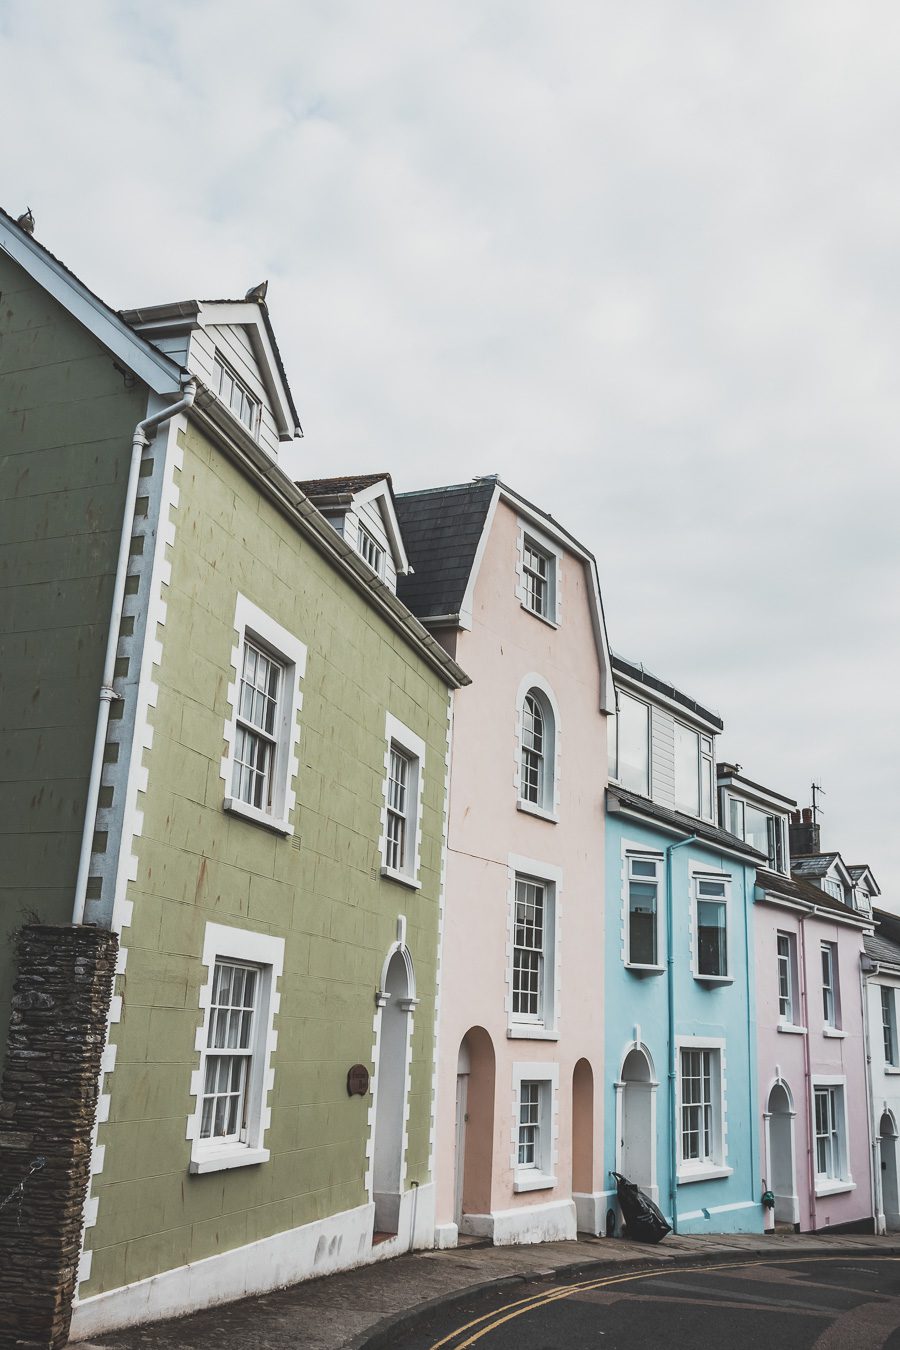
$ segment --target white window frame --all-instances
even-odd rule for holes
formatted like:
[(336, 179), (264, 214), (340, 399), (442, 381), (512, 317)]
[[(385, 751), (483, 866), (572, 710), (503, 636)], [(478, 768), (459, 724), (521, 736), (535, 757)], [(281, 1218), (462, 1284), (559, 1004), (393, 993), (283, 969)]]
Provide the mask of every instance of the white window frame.
[[(382, 876), (414, 889), (420, 890), (421, 838), (426, 747), (424, 740), (391, 714), (386, 713), (385, 740), (386, 744), (382, 793), (380, 851)], [(398, 867), (389, 864), (389, 814), (390, 808), (391, 756), (394, 749), (407, 760), (404, 844), (402, 864)]]
[[(676, 1107), (677, 1161), (676, 1176), (678, 1185), (729, 1176), (734, 1171), (727, 1163), (726, 1075), (725, 1038), (710, 1038), (698, 1036), (677, 1036), (676, 1041)], [(682, 1055), (684, 1051), (709, 1051), (712, 1057), (712, 1138), (711, 1157), (702, 1160), (685, 1159), (683, 1155), (682, 1123), (683, 1091), (683, 1062)]]
[[(838, 1193), (855, 1189), (850, 1166), (849, 1128), (846, 1093), (846, 1077), (842, 1075), (812, 1075), (811, 1108), (811, 1137), (814, 1154), (815, 1184), (816, 1197)], [(834, 1094), (830, 1099), (834, 1106), (830, 1150), (833, 1162), (831, 1172), (819, 1172), (819, 1162), (817, 1108), (817, 1094), (826, 1091)], [(838, 1158), (834, 1163), (835, 1139)]]
[[(622, 869), (622, 903), (623, 959), (625, 966), (634, 971), (653, 974), (663, 972), (665, 967), (660, 957), (663, 950), (663, 909), (666, 902), (664, 880), (664, 856), (661, 852), (650, 850), (640, 845), (625, 840), (622, 847), (623, 864)], [(630, 891), (632, 882), (646, 882), (648, 878), (634, 875), (634, 862), (654, 864), (655, 870), (656, 898), (655, 921), (655, 942), (657, 961), (651, 964), (637, 962), (632, 959), (631, 946), (631, 900)]]
[[(796, 1014), (798, 1007), (799, 974), (798, 967), (798, 946), (796, 934), (788, 930), (776, 930), (776, 971), (777, 995), (779, 1002), (779, 1026), (797, 1027)], [(783, 973), (786, 973), (787, 993), (787, 1012), (783, 1011), (781, 1004), (784, 997), (781, 991)], [(784, 955), (780, 949), (782, 938), (788, 951)]]
[[(767, 869), (782, 875), (788, 875), (787, 857), (788, 859), (787, 838), (784, 815), (736, 795), (726, 792), (725, 797), (727, 812), (726, 828), (747, 843), (746, 813), (749, 808), (767, 819)], [(734, 829), (732, 822), (736, 808), (740, 816), (740, 830)]]
[[(881, 984), (879, 988), (882, 1023), (882, 1047), (886, 1069), (900, 1069), (900, 1048), (898, 1048), (898, 1034), (896, 989), (893, 985)], [(884, 1019), (887, 1012), (887, 1020)]]
[[(520, 518), (518, 522), (517, 553), (517, 578), (516, 593), (522, 607), (530, 614), (553, 627), (559, 627), (561, 606), (560, 602), (562, 553), (559, 547), (545, 534), (531, 523)], [(531, 548), (547, 561), (547, 600), (543, 611), (533, 607), (529, 600), (529, 569), (526, 562), (526, 547)]]
[[(691, 936), (693, 976), (699, 983), (715, 985), (734, 983), (732, 941), (732, 877), (730, 873), (717, 871), (710, 866), (692, 862), (690, 866), (691, 886)], [(725, 919), (725, 973), (720, 975), (701, 973), (699, 967), (700, 957), (699, 907), (701, 902), (723, 903)], [(723, 896), (700, 896), (700, 882), (708, 882), (723, 885), (724, 891)]]
[[(614, 734), (616, 738), (614, 780), (627, 790), (652, 800), (653, 784), (652, 722), (652, 709), (650, 704), (634, 695), (629, 690), (621, 689), (617, 691), (616, 712), (614, 719)], [(645, 743), (647, 764), (646, 783), (639, 786), (626, 782), (622, 775), (621, 739), (622, 699), (626, 699), (644, 710), (645, 717), (646, 739)]]
[(357, 521), (357, 550), (360, 556), (380, 579), (384, 580), (386, 564), (386, 549), (375, 537), (372, 531), (361, 521)]
[[(515, 1193), (552, 1189), (557, 1183), (555, 1171), (558, 1160), (558, 1095), (559, 1065), (542, 1062), (514, 1062), (512, 1068), (513, 1090), (511, 1144), (512, 1150), (510, 1161), (513, 1174), (513, 1189)], [(540, 1103), (538, 1155), (533, 1165), (519, 1165), (520, 1119), (523, 1084), (537, 1084), (540, 1094)]]
[[(836, 942), (823, 940), (820, 944), (820, 963), (823, 1004), (823, 1024), (826, 1034), (830, 1032), (840, 1032), (842, 1028), (839, 968), (838, 961), (838, 946)], [(828, 954), (829, 977), (826, 981), (824, 956)]]
[[(214, 354), (211, 388), (218, 399), (254, 439), (258, 439), (261, 419), (262, 402), (250, 389), (246, 382), (236, 372), (231, 364), (215, 349)], [(222, 388), (226, 374), (251, 409), (251, 417), (249, 423), (234, 407), (231, 400), (223, 397)]]
[[(236, 678), (228, 687), (227, 698), (231, 706), (231, 715), (225, 726), (226, 753), (221, 764), (221, 775), (225, 782), (224, 809), (283, 835), (294, 834), (290, 818), (296, 803), (292, 783), (299, 770), (297, 751), (300, 730), (297, 719), (302, 705), (301, 681), (305, 677), (307, 646), (246, 597), (238, 594), (236, 604), (234, 624), (239, 639), (231, 654), (231, 662)], [(281, 666), (280, 694), (274, 737), (275, 745), (274, 762), (271, 772), (271, 810), (263, 810), (232, 795), (238, 725), (241, 720), (239, 705), (245, 646), (248, 642), (260, 649)]]
[[(508, 1020), (507, 1037), (511, 1039), (557, 1040), (559, 1011), (559, 927), (561, 908), (562, 869), (518, 855), (510, 855), (508, 862), (508, 955), (506, 1008)], [(541, 1006), (537, 1016), (513, 1012), (513, 1000), (516, 942), (516, 920), (517, 882), (521, 881), (539, 883), (544, 889), (543, 914), (543, 945), (541, 965)]]
[[(558, 704), (551, 687), (538, 673), (530, 672), (520, 681), (516, 703), (516, 756), (514, 772), (514, 783), (518, 810), (558, 824), (559, 803), (560, 721)], [(540, 707), (544, 723), (543, 782), (540, 800), (535, 803), (523, 795), (523, 766), (526, 749), (525, 740), (525, 703), (529, 696), (535, 697)]]
[[(264, 1143), (271, 1116), (267, 1099), (275, 1078), (270, 1059), (278, 1043), (273, 1021), (280, 1005), (277, 983), (283, 972), (284, 938), (208, 922), (205, 928), (202, 961), (206, 969), (206, 981), (200, 990), (199, 1005), (204, 1018), (196, 1034), (195, 1049), (200, 1055), (198, 1068), (191, 1075), (191, 1093), (196, 1099), (196, 1109), (188, 1119), (186, 1136), (191, 1142), (190, 1173), (206, 1173), (267, 1162), (270, 1155)], [(255, 967), (258, 973), (249, 1067), (245, 1087), (245, 1127), (243, 1139), (205, 1140), (200, 1138), (207, 1058), (217, 1051), (208, 1045), (214, 973), (217, 961)]]

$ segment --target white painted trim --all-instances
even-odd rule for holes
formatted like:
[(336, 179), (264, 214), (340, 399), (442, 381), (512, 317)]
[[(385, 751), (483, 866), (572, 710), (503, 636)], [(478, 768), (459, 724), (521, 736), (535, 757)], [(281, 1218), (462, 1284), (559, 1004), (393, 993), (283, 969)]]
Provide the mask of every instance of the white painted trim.
[(196, 325), (202, 328), (233, 326), (244, 328), (260, 370), (261, 380), (268, 393), (280, 440), (293, 440), (299, 430), (290, 407), (290, 400), (279, 370), (278, 362), (263, 320), (259, 304), (253, 301), (201, 303), (196, 318)]
[(678, 1222), (684, 1222), (706, 1218), (710, 1215), (759, 1208), (759, 1202), (751, 1200), (726, 1205), (710, 1206), (690, 1212), (678, 1212)]
[[(223, 1170), (265, 1162), (270, 1157), (264, 1139), (272, 1118), (267, 1098), (275, 1080), (271, 1060), (277, 1045), (278, 1034), (274, 1027), (274, 1019), (280, 1008), (280, 995), (276, 987), (284, 969), (284, 938), (247, 929), (206, 922), (201, 962), (207, 969), (207, 978), (200, 990), (198, 1003), (204, 1017), (195, 1034), (195, 1050), (200, 1056), (197, 1068), (191, 1073), (190, 1094), (195, 1100), (195, 1110), (187, 1120), (186, 1138), (191, 1141), (191, 1158), (189, 1170), (193, 1173)], [(233, 959), (260, 967), (259, 1002), (247, 1095), (247, 1139), (245, 1144), (206, 1144), (200, 1137), (202, 1102), (213, 973), (217, 959)]]
[[(677, 1158), (676, 1180), (677, 1184), (706, 1179), (711, 1175), (722, 1176), (727, 1175), (733, 1170), (728, 1167), (726, 1095), (726, 1042), (724, 1038), (708, 1037), (697, 1035), (675, 1035), (675, 1058), (677, 1066), (676, 1081), (676, 1136)], [(719, 1094), (719, 1119), (714, 1121), (715, 1157), (713, 1163), (687, 1164), (682, 1157), (681, 1111), (682, 1105), (682, 1077), (681, 1052), (685, 1050), (713, 1050), (718, 1052)]]
[[(849, 1115), (847, 1097), (847, 1075), (833, 1074), (820, 1074), (813, 1072), (810, 1077), (809, 1102), (810, 1119), (809, 1124), (810, 1133), (809, 1137), (813, 1158), (816, 1196), (837, 1193), (855, 1188), (850, 1163), (851, 1154), (850, 1145)], [(840, 1176), (820, 1182), (817, 1170), (816, 1147), (817, 1142), (815, 1097), (816, 1089), (826, 1087), (840, 1087), (841, 1130), (840, 1139), (843, 1169)]]
[(473, 626), (474, 595), (478, 577), (491, 532), (500, 496), (499, 486), (495, 486), (470, 570), (465, 592), (460, 607), (459, 621), (462, 628), (471, 630)]
[[(547, 1061), (513, 1062), (512, 1067), (512, 1118), (510, 1166), (513, 1174), (513, 1192), (551, 1189), (557, 1184), (556, 1171), (559, 1155), (559, 1064)], [(541, 1165), (534, 1168), (521, 1168), (518, 1164), (518, 1141), (520, 1090), (523, 1081), (537, 1082), (548, 1085), (543, 1097), (543, 1109), (540, 1123)]]
[[(515, 790), (518, 809), (537, 815), (557, 822), (560, 800), (561, 718), (559, 704), (551, 686), (539, 673), (531, 671), (522, 677), (516, 695), (513, 786)], [(546, 721), (548, 708), (552, 723), (552, 753), (549, 759), (545, 754), (545, 782), (544, 801), (537, 805), (523, 799), (521, 794), (522, 731), (524, 700), (532, 690), (536, 691), (545, 705), (542, 710)], [(549, 768), (551, 776), (550, 791), (547, 790), (546, 777)]]
[(505, 1210), (496, 1210), (484, 1215), (465, 1214), (461, 1231), (466, 1233), (491, 1239), (495, 1246), (524, 1245), (546, 1242), (573, 1240), (577, 1237), (577, 1222), (576, 1207), (573, 1199), (560, 1199), (532, 1205), (521, 1205)]
[(403, 575), (409, 572), (409, 563), (403, 542), (401, 528), (394, 507), (388, 482), (385, 477), (354, 495), (354, 504), (378, 503), (389, 545), (393, 554), (395, 568), (398, 575)]
[[(557, 543), (543, 530), (520, 516), (517, 520), (516, 555), (516, 579), (515, 594), (524, 610), (531, 615), (555, 628), (559, 627), (562, 621), (563, 552)], [(545, 615), (535, 611), (527, 604), (527, 586), (524, 569), (524, 543), (526, 534), (548, 558), (552, 565), (552, 575), (549, 579), (550, 603), (549, 613)]]
[[(615, 1170), (622, 1174), (624, 1123), (624, 1094), (626, 1083), (633, 1080), (624, 1080), (623, 1073), (626, 1059), (634, 1050), (643, 1055), (648, 1065), (649, 1075), (647, 1082), (650, 1092), (650, 1138), (651, 1148), (650, 1171), (650, 1194), (654, 1202), (658, 1201), (657, 1103), (658, 1082), (653, 1057), (649, 1047), (641, 1038), (641, 1026), (634, 1026), (634, 1038), (626, 1043), (620, 1055), (618, 1079), (613, 1083), (615, 1095)], [(608, 1193), (617, 1198), (617, 1191), (613, 1191)]]
[[(561, 984), (562, 904), (563, 868), (516, 854), (509, 854), (507, 861), (507, 926), (505, 1006), (508, 1030), (529, 1027), (546, 1031), (558, 1032), (561, 1015)], [(515, 1017), (512, 1008), (513, 966), (515, 931), (516, 877), (526, 877), (547, 883), (545, 894), (545, 938), (543, 1012), (542, 1020), (536, 1021)]]
[[(388, 711), (385, 720), (385, 744), (379, 845), (381, 876), (420, 889), (421, 842), (426, 748), (425, 741)], [(387, 866), (387, 812), (391, 746), (395, 745), (408, 756), (414, 780), (407, 790), (408, 803), (406, 820), (408, 837), (411, 832), (413, 848), (410, 868), (400, 870)]]
[(277, 1289), (311, 1278), (389, 1258), (407, 1250), (432, 1247), (434, 1224), (434, 1190), (431, 1184), (419, 1186), (417, 1196), (408, 1190), (401, 1198), (398, 1235), (372, 1249), (374, 1207), (371, 1203), (306, 1224), (74, 1303), (70, 1341), (78, 1342), (124, 1327), (177, 1316)]
[[(235, 677), (228, 687), (226, 697), (231, 710), (223, 731), (226, 750), (220, 765), (220, 776), (225, 784), (223, 807), (285, 836), (293, 831), (289, 820), (297, 802), (293, 784), (299, 772), (298, 745), (300, 734), (298, 718), (302, 705), (301, 682), (305, 676), (307, 653), (306, 645), (244, 595), (237, 593), (234, 620), (236, 640), (229, 659)], [(271, 650), (274, 657), (283, 664), (283, 689), (281, 693), (273, 779), (274, 810), (269, 814), (232, 797), (231, 791), (238, 716), (238, 707), (244, 644), (248, 638)]]
[(648, 844), (623, 837), (620, 844), (621, 919), (620, 930), (622, 963), (625, 968), (644, 973), (664, 973), (665, 965), (643, 966), (630, 962), (629, 858), (634, 857), (655, 862), (658, 866), (657, 879), (656, 947), (658, 956), (664, 952), (665, 908), (667, 901), (664, 871), (665, 855), (664, 851)]

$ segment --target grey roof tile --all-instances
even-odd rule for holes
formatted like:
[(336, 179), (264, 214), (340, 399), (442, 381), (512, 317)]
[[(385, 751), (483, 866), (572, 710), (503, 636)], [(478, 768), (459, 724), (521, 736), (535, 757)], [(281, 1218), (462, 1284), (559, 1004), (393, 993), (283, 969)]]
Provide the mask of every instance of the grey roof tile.
[(413, 570), (412, 574), (398, 578), (397, 593), (419, 619), (459, 613), (496, 483), (491, 479), (435, 489), (396, 495), (396, 506), (407, 554)]
[(643, 814), (649, 818), (670, 826), (687, 835), (694, 835), (699, 839), (714, 846), (727, 847), (729, 851), (741, 853), (751, 863), (765, 857), (762, 853), (748, 845), (740, 838), (712, 824), (670, 809), (640, 795), (627, 790), (616, 784), (610, 784), (607, 790), (607, 809), (614, 813), (622, 807)]

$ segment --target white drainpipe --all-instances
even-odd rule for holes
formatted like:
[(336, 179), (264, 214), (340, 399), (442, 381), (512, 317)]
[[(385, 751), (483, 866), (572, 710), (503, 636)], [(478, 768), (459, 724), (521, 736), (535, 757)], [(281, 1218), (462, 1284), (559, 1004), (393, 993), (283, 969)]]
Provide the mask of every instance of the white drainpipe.
[(111, 702), (119, 697), (114, 691), (113, 684), (139, 478), (143, 451), (150, 443), (152, 434), (163, 423), (192, 406), (197, 392), (195, 381), (191, 380), (185, 386), (183, 397), (177, 402), (138, 423), (133, 433), (131, 458), (122, 521), (107, 643), (102, 676), (94, 742), (73, 906), (72, 924), (83, 924), (89, 871), (92, 852)]

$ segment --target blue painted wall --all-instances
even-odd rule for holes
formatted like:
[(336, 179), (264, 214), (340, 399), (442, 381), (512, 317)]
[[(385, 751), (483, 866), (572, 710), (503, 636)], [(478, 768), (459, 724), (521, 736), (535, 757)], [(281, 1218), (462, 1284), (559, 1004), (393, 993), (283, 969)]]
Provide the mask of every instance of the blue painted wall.
[[(731, 1175), (676, 1184), (678, 1231), (686, 1233), (761, 1232), (763, 1227), (760, 1166), (752, 962), (752, 911), (755, 871), (706, 843), (693, 842), (671, 852), (673, 927), (675, 1035), (724, 1041), (724, 1161)], [(651, 1055), (655, 1081), (656, 1126), (655, 1131), (657, 1204), (672, 1223), (669, 1074), (673, 1061), (669, 1041), (667, 973), (635, 974), (624, 963), (625, 926), (628, 916), (625, 853), (627, 846), (662, 852), (679, 838), (646, 822), (610, 813), (606, 817), (606, 906), (607, 926), (605, 988), (606, 1043), (605, 1166), (611, 1205), (614, 1183), (608, 1172), (617, 1168), (617, 1141), (621, 1136), (621, 1115), (617, 1121), (616, 1081), (620, 1079), (624, 1058), (638, 1038)], [(694, 978), (691, 868), (727, 873), (732, 877), (727, 921), (728, 971), (734, 982), (711, 986)], [(663, 864), (660, 891), (661, 914), (659, 963), (666, 966), (666, 868)]]

